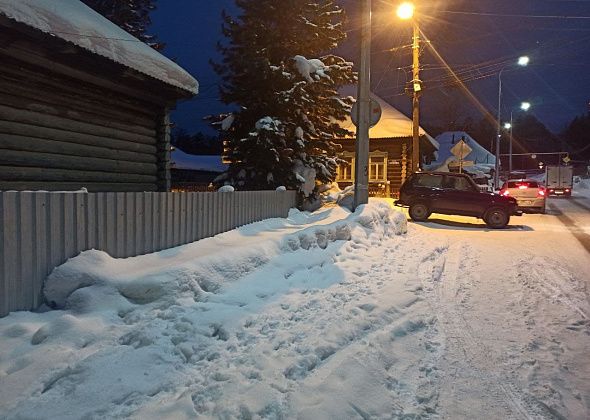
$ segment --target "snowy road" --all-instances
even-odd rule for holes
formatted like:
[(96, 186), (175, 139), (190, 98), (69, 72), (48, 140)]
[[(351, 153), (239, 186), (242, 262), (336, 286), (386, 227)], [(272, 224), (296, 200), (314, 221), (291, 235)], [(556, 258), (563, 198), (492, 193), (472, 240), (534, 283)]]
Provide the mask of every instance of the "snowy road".
[(126, 260), (114, 260), (101, 253), (86, 253), (60, 268), (47, 295), (70, 309), (42, 314), (16, 313), (0, 320), (0, 418), (46, 418), (214, 418), (385, 419), (389, 418), (500, 419), (590, 419), (590, 253), (585, 242), (590, 230), (590, 200), (580, 196), (574, 200), (550, 200), (550, 214), (515, 217), (509, 230), (491, 231), (475, 219), (434, 215), (428, 223), (406, 223), (404, 218), (375, 202), (358, 215), (334, 207), (312, 216), (294, 212), (289, 219), (264, 222), (174, 250)]

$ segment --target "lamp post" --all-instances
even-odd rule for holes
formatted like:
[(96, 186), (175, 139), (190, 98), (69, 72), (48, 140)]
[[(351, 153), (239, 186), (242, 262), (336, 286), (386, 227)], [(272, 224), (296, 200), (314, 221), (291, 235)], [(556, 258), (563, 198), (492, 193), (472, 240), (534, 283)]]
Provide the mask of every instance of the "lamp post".
[(360, 54), (360, 63), (358, 80), (357, 109), (357, 120), (358, 122), (356, 134), (354, 196), (353, 208), (356, 209), (359, 205), (368, 203), (368, 179), (369, 145), (370, 103), (370, 61), (371, 39), (371, 0), (362, 0), (361, 9), (362, 22)]
[(413, 53), (412, 72), (412, 112), (412, 160), (411, 173), (420, 170), (419, 134), (419, 99), (422, 89), (422, 85), (419, 76), (419, 47), (420, 35), (417, 17), (415, 15), (415, 8), (413, 4), (409, 2), (404, 2), (399, 5), (397, 9), (397, 16), (403, 20), (408, 20), (412, 19), (413, 31), (413, 36), (412, 49)]
[[(494, 185), (494, 190), (499, 188), (500, 156), (500, 148), (501, 126), (501, 108), (502, 86), (502, 74), (505, 69), (513, 65), (514, 64), (510, 64), (505, 66), (499, 71), (498, 78), (498, 100), (497, 123), (497, 129), (495, 143), (495, 154), (496, 160), (495, 164)], [(525, 56), (520, 56), (516, 64), (523, 67), (528, 65), (529, 61), (529, 57)]]
[[(509, 129), (509, 174), (513, 173), (512, 172), (513, 166), (513, 114), (514, 110), (511, 110), (510, 117), (510, 123), (505, 123), (504, 126), (505, 129)], [(530, 109), (531, 105), (529, 102), (522, 102), (520, 106), (520, 110), (527, 111)]]

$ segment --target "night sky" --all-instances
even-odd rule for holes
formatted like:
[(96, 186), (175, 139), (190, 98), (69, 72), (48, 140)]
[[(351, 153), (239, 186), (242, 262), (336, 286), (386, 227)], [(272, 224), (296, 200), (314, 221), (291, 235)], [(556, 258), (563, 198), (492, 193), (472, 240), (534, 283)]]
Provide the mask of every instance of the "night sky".
[[(590, 0), (432, 0), (415, 2), (420, 8), (420, 27), (435, 48), (464, 81), (465, 85), (493, 115), (497, 113), (498, 73), (504, 65), (502, 110), (504, 119), (524, 100), (532, 103), (532, 113), (553, 131), (559, 133), (573, 117), (587, 112), (590, 96)], [(201, 86), (199, 95), (193, 100), (180, 104), (173, 117), (177, 126), (191, 133), (208, 130), (202, 116), (229, 110), (218, 99), (218, 79), (209, 64), (210, 59), (219, 59), (214, 45), (221, 39), (221, 10), (225, 9), (235, 15), (237, 11), (232, 0), (176, 0), (157, 2), (158, 9), (152, 14), (153, 25), (149, 29), (168, 45), (164, 52), (196, 77)], [(409, 76), (411, 61), (411, 37), (409, 24), (398, 20), (394, 13), (396, 1), (373, 0), (372, 90), (410, 116), (410, 99), (403, 94), (405, 79)], [(453, 83), (429, 49), (425, 47), (421, 58), (423, 70), (421, 76), (426, 88), (423, 98), (421, 121), (432, 124), (444, 123), (443, 115), (451, 108), (458, 114), (478, 119), (482, 116)], [(341, 0), (348, 14), (348, 39), (338, 52), (349, 60), (358, 61), (357, 0)], [(526, 68), (509, 67), (521, 55), (529, 55), (532, 63)], [(538, 16), (554, 16), (546, 19)]]

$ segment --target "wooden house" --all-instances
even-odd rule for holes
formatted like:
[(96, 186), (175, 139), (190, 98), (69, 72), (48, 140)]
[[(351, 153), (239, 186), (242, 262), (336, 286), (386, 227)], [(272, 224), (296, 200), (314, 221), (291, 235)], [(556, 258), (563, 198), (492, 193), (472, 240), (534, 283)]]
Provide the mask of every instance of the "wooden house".
[[(393, 197), (397, 195), (403, 182), (409, 174), (411, 162), (412, 126), (412, 121), (399, 111), (376, 95), (372, 94), (372, 98), (380, 104), (382, 111), (381, 120), (369, 130), (369, 196)], [(336, 180), (341, 188), (354, 184), (355, 152), (355, 137), (334, 140), (334, 142), (342, 146), (342, 152), (340, 156), (345, 162), (339, 165)], [(435, 158), (435, 153), (438, 148), (437, 142), (420, 127), (420, 153), (423, 162), (428, 163)], [(348, 130), (355, 133), (356, 129), (350, 118), (340, 124)]]
[(212, 181), (228, 169), (228, 164), (223, 163), (221, 155), (194, 155), (184, 152), (177, 147), (172, 151), (171, 160), (171, 185), (172, 191), (185, 191), (190, 192), (209, 191), (213, 190)]
[(76, 190), (84, 187), (89, 191), (166, 191), (170, 189), (169, 112), (178, 100), (191, 98), (199, 90), (197, 81), (176, 64), (123, 30), (77, 0), (0, 0), (0, 129), (0, 190)]

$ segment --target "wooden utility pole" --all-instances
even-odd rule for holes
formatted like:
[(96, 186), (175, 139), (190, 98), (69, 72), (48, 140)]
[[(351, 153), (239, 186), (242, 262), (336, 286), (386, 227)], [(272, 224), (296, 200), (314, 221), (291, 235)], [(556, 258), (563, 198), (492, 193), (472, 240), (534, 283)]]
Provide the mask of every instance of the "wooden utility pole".
[(362, 22), (360, 56), (360, 64), (358, 77), (357, 112), (358, 112), (357, 119), (358, 123), (356, 132), (354, 200), (353, 206), (355, 210), (360, 205), (368, 203), (369, 194), (368, 189), (369, 138), (370, 114), (370, 75), (371, 43), (371, 0), (362, 0), (361, 8)]
[(420, 170), (419, 132), (419, 97), (421, 93), (422, 87), (419, 75), (419, 29), (416, 15), (414, 16), (413, 27), (413, 43), (412, 47), (413, 51), (413, 63), (412, 67), (413, 71), (412, 88), (413, 92), (412, 111), (413, 130), (412, 145), (412, 169), (409, 174)]

